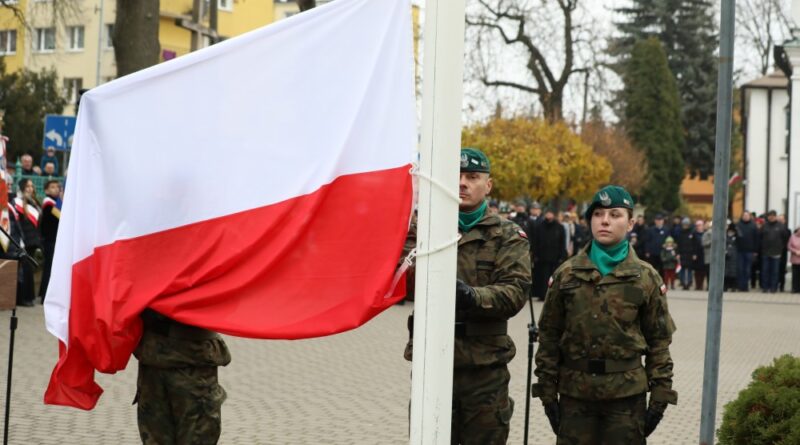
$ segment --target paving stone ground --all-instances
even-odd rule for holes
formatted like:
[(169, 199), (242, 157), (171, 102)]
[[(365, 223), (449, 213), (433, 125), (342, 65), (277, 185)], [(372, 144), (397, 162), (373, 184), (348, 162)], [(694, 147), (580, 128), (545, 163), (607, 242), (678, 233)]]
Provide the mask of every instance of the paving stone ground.
[[(406, 338), (405, 321), (413, 306), (394, 306), (358, 330), (330, 337), (299, 341), (262, 341), (228, 337), (234, 360), (220, 375), (230, 397), (224, 406), (222, 444), (407, 444), (407, 411), (410, 388), (410, 365), (401, 358)], [(91, 412), (42, 404), (42, 396), (58, 353), (55, 339), (45, 332), (41, 306), (18, 309), (19, 323), (16, 338), (9, 444), (52, 444), (137, 444), (138, 440), (135, 409), (131, 404), (135, 392), (136, 362), (133, 358), (127, 369), (115, 375), (98, 375), (98, 381), (105, 391), (97, 407)], [(719, 391), (718, 419), (724, 405), (748, 384), (752, 370), (785, 353), (800, 355), (798, 324), (800, 317), (800, 295), (734, 293), (725, 295)], [(647, 443), (652, 444), (698, 444), (705, 334), (706, 293), (671, 291), (670, 308), (678, 326), (672, 349), (676, 366), (675, 386), (680, 394), (680, 405), (669, 409), (662, 424)], [(517, 402), (509, 444), (522, 444), (529, 312), (527, 308), (511, 321), (510, 329), (518, 347), (518, 355), (511, 365), (511, 393)], [(554, 444), (538, 401), (533, 403), (531, 444)], [(0, 313), (0, 376), (4, 381), (7, 368), (9, 312)], [(5, 384), (1, 384), (0, 400), (5, 400)], [(533, 305), (538, 314), (542, 304)]]

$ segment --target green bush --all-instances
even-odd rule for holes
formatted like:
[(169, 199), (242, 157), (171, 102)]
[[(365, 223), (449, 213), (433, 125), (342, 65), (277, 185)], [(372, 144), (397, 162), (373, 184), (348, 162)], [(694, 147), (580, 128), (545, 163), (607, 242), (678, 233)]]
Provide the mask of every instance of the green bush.
[(757, 368), (753, 374), (753, 381), (739, 394), (738, 398), (726, 405), (724, 409), (723, 421), (718, 433), (719, 445), (800, 445), (800, 358), (785, 355), (775, 359), (773, 365)]

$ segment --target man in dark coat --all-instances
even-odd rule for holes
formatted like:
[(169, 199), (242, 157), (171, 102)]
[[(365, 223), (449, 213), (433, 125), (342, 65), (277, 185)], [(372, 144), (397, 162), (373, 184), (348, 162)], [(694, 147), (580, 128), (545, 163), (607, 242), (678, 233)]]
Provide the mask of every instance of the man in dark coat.
[(556, 269), (567, 257), (566, 246), (566, 234), (563, 225), (555, 219), (555, 214), (551, 209), (547, 209), (542, 220), (535, 225), (531, 242), (534, 268), (533, 275), (533, 296), (544, 302), (548, 281)]
[(788, 240), (785, 236), (785, 227), (777, 221), (777, 212), (772, 210), (767, 213), (767, 220), (761, 230), (761, 251), (762, 265), (761, 272), (763, 277), (762, 284), (765, 292), (776, 293), (778, 288), (778, 282), (779, 264), (783, 253), (786, 249)]
[(758, 250), (758, 232), (755, 224), (752, 220), (751, 214), (748, 211), (744, 211), (739, 221), (736, 225), (737, 259), (737, 273), (739, 290), (744, 292), (748, 291), (748, 283), (754, 258)]
[[(649, 263), (658, 271), (659, 275), (663, 275), (663, 268), (660, 255), (664, 243), (669, 234), (668, 230), (664, 225), (664, 216), (661, 214), (655, 214), (654, 225), (645, 231), (644, 248), (644, 260)], [(642, 243), (642, 239), (638, 242)]]

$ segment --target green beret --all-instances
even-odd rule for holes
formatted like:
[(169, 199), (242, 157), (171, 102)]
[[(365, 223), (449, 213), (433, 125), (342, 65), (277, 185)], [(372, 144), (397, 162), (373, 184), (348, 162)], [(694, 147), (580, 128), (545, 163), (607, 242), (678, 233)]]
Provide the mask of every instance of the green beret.
[(590, 220), (593, 212), (597, 207), (606, 208), (624, 208), (633, 210), (634, 206), (634, 201), (629, 192), (620, 186), (613, 185), (609, 185), (599, 190), (594, 196), (585, 214), (585, 219)]
[(477, 172), (490, 173), (490, 163), (488, 157), (480, 150), (476, 148), (462, 148), (460, 160), (460, 172)]

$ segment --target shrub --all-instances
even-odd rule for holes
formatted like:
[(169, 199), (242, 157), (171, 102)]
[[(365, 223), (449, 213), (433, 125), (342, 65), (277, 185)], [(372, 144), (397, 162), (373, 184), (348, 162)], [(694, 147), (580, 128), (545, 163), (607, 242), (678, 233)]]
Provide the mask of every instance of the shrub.
[(753, 381), (739, 394), (737, 398), (725, 406), (722, 424), (718, 432), (720, 445), (793, 445), (800, 444), (800, 358), (785, 355), (775, 359), (772, 365), (758, 368), (753, 372)]

